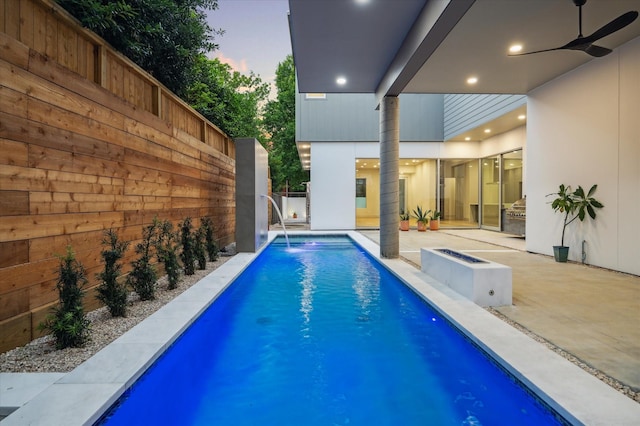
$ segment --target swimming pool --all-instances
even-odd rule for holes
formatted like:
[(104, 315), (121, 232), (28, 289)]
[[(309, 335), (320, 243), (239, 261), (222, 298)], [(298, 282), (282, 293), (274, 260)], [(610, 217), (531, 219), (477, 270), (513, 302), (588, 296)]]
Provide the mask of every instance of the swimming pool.
[(460, 425), (529, 424), (557, 424), (557, 420), (509, 376), (501, 370), (411, 290), (347, 237), (300, 237), (291, 238), (292, 248), (276, 240), (245, 270), (137, 382), (103, 420), (103, 424), (319, 424), (381, 425), (444, 424)]

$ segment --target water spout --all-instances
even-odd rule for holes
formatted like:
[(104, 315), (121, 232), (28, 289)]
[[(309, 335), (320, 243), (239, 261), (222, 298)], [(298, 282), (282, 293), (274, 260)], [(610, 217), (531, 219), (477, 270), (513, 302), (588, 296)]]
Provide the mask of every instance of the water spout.
[(273, 198), (265, 194), (261, 194), (261, 197), (265, 197), (265, 198), (269, 199), (274, 208), (275, 208), (280, 220), (281, 225), (282, 225), (288, 249), (289, 247), (290, 249), (290, 245), (286, 229), (282, 215), (279, 208), (277, 204)]

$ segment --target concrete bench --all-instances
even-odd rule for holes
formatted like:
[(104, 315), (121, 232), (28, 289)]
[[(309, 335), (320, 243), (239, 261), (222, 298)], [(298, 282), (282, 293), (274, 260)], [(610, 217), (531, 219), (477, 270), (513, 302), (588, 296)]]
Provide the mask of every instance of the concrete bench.
[(510, 267), (445, 248), (421, 248), (421, 270), (435, 279), (451, 288), (458, 293), (482, 307), (512, 305), (512, 271)]

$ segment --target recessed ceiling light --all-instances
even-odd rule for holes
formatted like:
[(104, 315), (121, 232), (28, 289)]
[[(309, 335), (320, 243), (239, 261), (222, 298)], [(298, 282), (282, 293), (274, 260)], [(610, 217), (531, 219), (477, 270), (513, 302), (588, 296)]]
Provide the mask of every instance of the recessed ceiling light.
[(347, 79), (345, 77), (341, 76), (336, 79), (336, 83), (339, 85), (345, 85), (347, 81)]
[(470, 77), (466, 80), (468, 84), (473, 85), (477, 83), (478, 82), (478, 78), (474, 76), (473, 76), (471, 77)]
[(491, 131), (492, 130), (488, 128), (484, 130), (484, 133), (490, 133)]
[(469, 137), (465, 137), (465, 141), (469, 141), (472, 139)]
[(369, 3), (371, 1), (369, 0), (355, 0), (355, 3), (360, 5), (364, 5)]
[(360, 162), (359, 161), (359, 159), (356, 159), (356, 163)]
[(526, 115), (522, 114), (517, 117), (519, 120), (524, 120), (526, 117)]
[(517, 53), (521, 51), (523, 47), (523, 46), (519, 44), (515, 44), (509, 47), (509, 52), (512, 53)]

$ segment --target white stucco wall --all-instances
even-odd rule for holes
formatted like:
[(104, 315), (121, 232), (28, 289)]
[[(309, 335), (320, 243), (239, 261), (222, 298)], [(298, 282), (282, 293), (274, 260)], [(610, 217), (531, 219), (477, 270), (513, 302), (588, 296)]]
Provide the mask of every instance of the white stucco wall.
[(529, 93), (528, 106), (526, 181), (527, 185), (527, 250), (552, 255), (552, 246), (560, 243), (561, 215), (553, 213), (546, 194), (556, 192), (559, 184), (581, 185), (587, 190), (592, 184), (599, 184), (595, 197), (606, 206), (598, 212), (597, 220), (570, 224), (564, 242), (571, 247), (569, 260), (581, 260), (581, 242), (586, 239), (587, 263), (640, 275), (640, 263), (638, 259), (638, 244), (640, 240), (640, 223), (637, 218), (640, 207), (640, 37), (614, 50), (613, 54), (594, 60)]
[(314, 142), (311, 146), (311, 176), (310, 229), (315, 230), (336, 230), (355, 229), (355, 142)]

